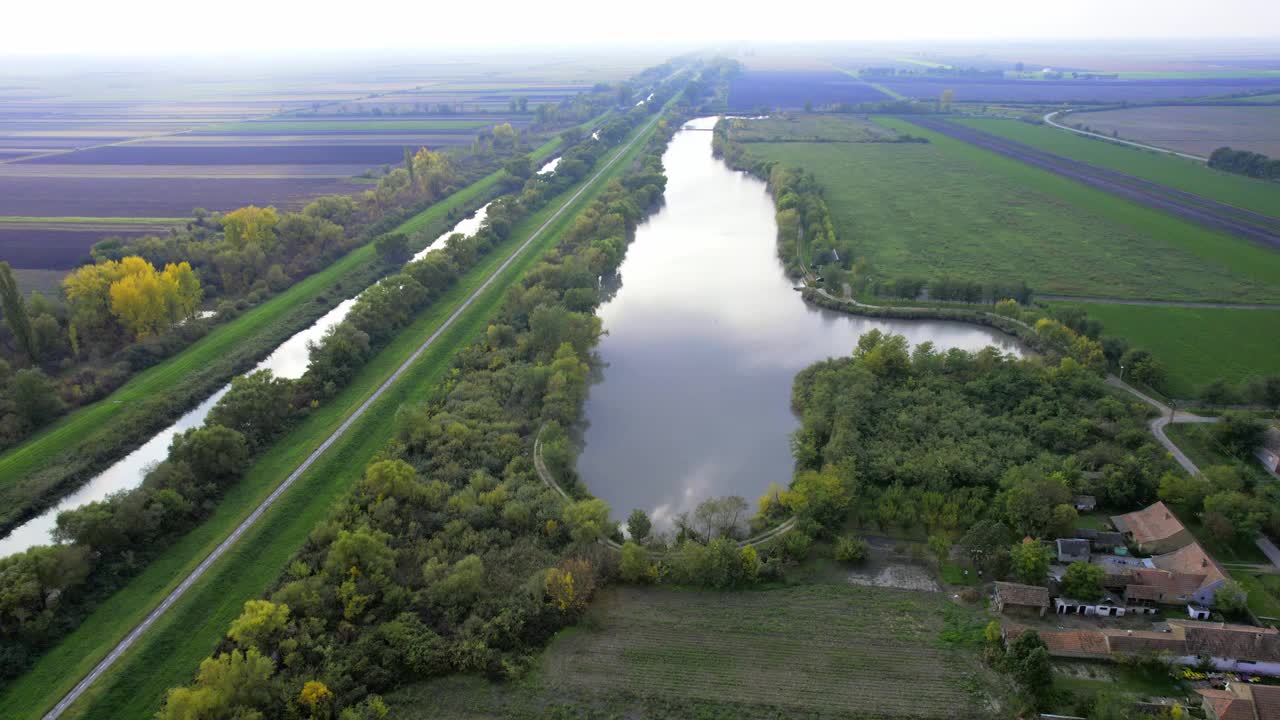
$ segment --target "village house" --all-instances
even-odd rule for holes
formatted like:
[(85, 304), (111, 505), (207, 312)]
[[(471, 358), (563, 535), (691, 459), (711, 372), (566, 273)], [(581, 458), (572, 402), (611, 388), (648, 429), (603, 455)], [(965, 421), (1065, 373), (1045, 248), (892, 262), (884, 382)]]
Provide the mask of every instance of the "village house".
[[(1271, 627), (1261, 628), (1251, 626), (1186, 620), (1170, 620), (1149, 631), (1108, 628), (1089, 630), (1039, 631), (1050, 656), (1069, 658), (1104, 660), (1119, 660), (1126, 656), (1156, 654), (1166, 656), (1177, 665), (1194, 666), (1205, 661), (1219, 671), (1237, 672), (1272, 677), (1280, 677), (1280, 632)], [(1006, 639), (1015, 637), (1028, 628), (1010, 623), (1002, 628)]]
[(1108, 553), (1125, 546), (1125, 540), (1123, 534), (1115, 531), (1107, 531), (1084, 528), (1080, 528), (1075, 531), (1074, 538), (1083, 539), (1089, 541), (1092, 552)]
[(1127, 541), (1144, 553), (1155, 554), (1172, 552), (1194, 541), (1192, 534), (1174, 515), (1161, 500), (1144, 509), (1111, 518), (1113, 525), (1123, 534)]
[(993, 600), (993, 604), (996, 611), (1003, 614), (1010, 608), (1018, 608), (1033, 611), (1040, 616), (1044, 615), (1050, 603), (1050, 591), (1045, 587), (998, 581), (994, 583), (995, 588)]
[(1245, 682), (1229, 682), (1225, 689), (1206, 688), (1196, 690), (1203, 699), (1203, 706), (1209, 720), (1280, 720), (1280, 686), (1252, 685)]
[(1091, 495), (1076, 495), (1071, 499), (1076, 510), (1080, 512), (1093, 512), (1096, 508), (1096, 498)]
[(1207, 617), (1207, 609), (1215, 605), (1217, 592), (1228, 580), (1227, 572), (1197, 543), (1193, 543), (1172, 552), (1148, 558), (1134, 558), (1119, 556), (1097, 556), (1092, 561), (1106, 570), (1103, 586), (1122, 594), (1125, 604), (1131, 607), (1186, 606), (1190, 617), (1200, 619)]
[(1090, 545), (1088, 541), (1084, 539), (1076, 539), (1059, 539), (1056, 541), (1057, 551), (1057, 559), (1059, 563), (1069, 564), (1075, 562), (1088, 562), (1090, 558)]
[(1256, 449), (1255, 454), (1266, 470), (1274, 475), (1280, 472), (1280, 429), (1272, 426), (1265, 431), (1262, 445)]

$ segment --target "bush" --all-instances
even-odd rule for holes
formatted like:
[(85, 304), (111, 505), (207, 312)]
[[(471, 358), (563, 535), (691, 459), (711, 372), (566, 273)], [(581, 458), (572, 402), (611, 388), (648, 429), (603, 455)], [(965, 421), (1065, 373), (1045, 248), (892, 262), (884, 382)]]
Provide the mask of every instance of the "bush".
[(847, 536), (841, 536), (836, 543), (834, 553), (835, 559), (841, 562), (851, 564), (860, 564), (866, 561), (870, 547), (864, 539)]

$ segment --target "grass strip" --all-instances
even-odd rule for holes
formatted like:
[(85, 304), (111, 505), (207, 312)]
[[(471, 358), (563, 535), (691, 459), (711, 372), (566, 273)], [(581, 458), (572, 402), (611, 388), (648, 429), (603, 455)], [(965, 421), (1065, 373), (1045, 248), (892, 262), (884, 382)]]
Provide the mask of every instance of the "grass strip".
[[(586, 206), (644, 147), (641, 138), (522, 255), (514, 261), (400, 378), (392, 391), (383, 395), (239, 540), (66, 715), (72, 717), (145, 717), (157, 711), (167, 688), (187, 681), (239, 612), (244, 600), (259, 596), (274, 582), (302, 542), (391, 435), (399, 405), (426, 399), (448, 371), (448, 359), (482, 330), (504, 296), (507, 286), (536, 263), (573, 221), (576, 211)], [(520, 224), (504, 246), (489, 255), (370, 362), (339, 395), (316, 411), (260, 458), (243, 481), (230, 491), (213, 515), (153, 562), (146, 571), (100, 607), (85, 623), (0, 695), (0, 717), (38, 718), (76, 684), (134, 626), (214, 548), (294, 468), (385, 380), (518, 246), (519, 242), (553, 215), (564, 200), (560, 198)]]

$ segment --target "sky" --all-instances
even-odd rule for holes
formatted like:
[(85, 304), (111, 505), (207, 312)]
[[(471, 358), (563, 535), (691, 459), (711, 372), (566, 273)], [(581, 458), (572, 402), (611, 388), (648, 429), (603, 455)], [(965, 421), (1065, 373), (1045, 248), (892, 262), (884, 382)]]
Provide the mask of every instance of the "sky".
[(1280, 1), (1264, 0), (1075, 0), (1063, 3), (1016, 0), (910, 0), (906, 3), (848, 0), (724, 1), (644, 0), (633, 2), (570, 0), (482, 0), (478, 2), (395, 0), (361, 3), (346, 0), (222, 0), (210, 3), (176, 3), (171, 0), (16, 0), (4, 10), (6, 33), (1, 53), (38, 54), (227, 54), (311, 49), (430, 48), (655, 44), (694, 47), (731, 42), (812, 42), (946, 40), (1052, 40), (1142, 38), (1280, 37)]

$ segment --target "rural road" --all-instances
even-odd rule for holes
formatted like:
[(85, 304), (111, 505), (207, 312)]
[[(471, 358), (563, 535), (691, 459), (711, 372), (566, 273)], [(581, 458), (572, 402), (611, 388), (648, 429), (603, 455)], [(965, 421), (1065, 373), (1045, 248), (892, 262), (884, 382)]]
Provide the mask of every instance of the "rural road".
[(1127, 145), (1143, 149), (1177, 156), (1201, 162), (1207, 162), (1208, 158), (1191, 154), (1182, 153), (1168, 149), (1113, 137), (1094, 132), (1086, 131), (1064, 125), (1055, 121), (1054, 117), (1064, 111), (1053, 111), (1045, 115), (1043, 119), (1048, 124), (1056, 128), (1082, 135), (1101, 139), (1111, 142)]
[(619, 148), (610, 159), (511, 254), (381, 385), (240, 524), (154, 609), (136, 627), (65, 696), (44, 716), (44, 720), (56, 720), (139, 639), (214, 564), (317, 459), (343, 435), (491, 285), (550, 226), (584, 193), (596, 184), (600, 179), (636, 142), (645, 137), (658, 120), (656, 115), (624, 145)]
[(1137, 390), (1114, 375), (1108, 374), (1106, 380), (1108, 384), (1128, 392), (1157, 409), (1160, 414), (1149, 422), (1149, 427), (1157, 439), (1183, 468), (1191, 475), (1199, 475), (1200, 471), (1191, 459), (1174, 443), (1166, 436), (1165, 427), (1171, 423), (1210, 423), (1217, 422), (1219, 418), (1201, 416), (1181, 411), (1174, 411), (1167, 405)]

